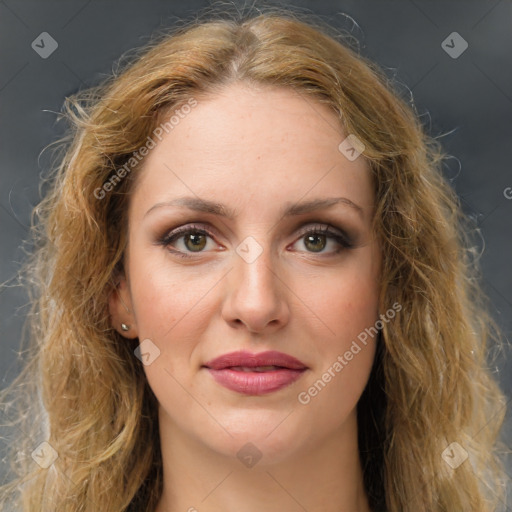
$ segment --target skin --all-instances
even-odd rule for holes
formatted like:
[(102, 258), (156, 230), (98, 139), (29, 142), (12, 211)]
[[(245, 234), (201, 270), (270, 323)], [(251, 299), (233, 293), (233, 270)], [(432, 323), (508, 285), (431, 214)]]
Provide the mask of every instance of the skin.
[[(374, 338), (305, 406), (298, 401), (298, 393), (305, 391), (347, 350), (360, 333), (377, 321), (381, 252), (371, 231), (374, 197), (368, 166), (362, 156), (351, 162), (337, 147), (346, 137), (335, 114), (325, 106), (285, 88), (257, 87), (236, 83), (208, 97), (196, 97), (199, 103), (150, 151), (129, 205), (129, 239), (125, 263), (126, 276), (109, 302), (113, 325), (127, 338), (149, 339), (161, 354), (143, 369), (157, 400), (164, 469), (164, 491), (156, 512), (260, 512), (304, 512), (369, 512), (358, 454), (356, 405), (367, 383), (375, 353)], [(219, 385), (202, 365), (214, 357), (242, 348), (254, 353), (275, 349), (295, 357), (309, 367), (299, 380), (284, 388), (263, 396), (245, 396)], [(174, 206), (151, 207), (184, 195), (219, 202), (238, 212), (234, 219)], [(343, 196), (359, 206), (361, 211), (344, 203), (286, 219), (279, 213), (287, 203)], [(166, 248), (156, 243), (160, 235), (193, 223), (211, 232), (196, 248), (189, 235), (183, 235)], [(329, 224), (352, 235), (353, 247), (345, 248), (334, 239), (320, 235), (311, 239), (299, 230)], [(263, 252), (250, 264), (235, 251), (249, 235), (257, 241)], [(262, 456), (252, 468), (243, 464), (236, 453), (250, 441)], [(170, 252), (170, 248), (191, 256), (184, 259)], [(127, 333), (120, 329), (122, 321), (131, 327)]]

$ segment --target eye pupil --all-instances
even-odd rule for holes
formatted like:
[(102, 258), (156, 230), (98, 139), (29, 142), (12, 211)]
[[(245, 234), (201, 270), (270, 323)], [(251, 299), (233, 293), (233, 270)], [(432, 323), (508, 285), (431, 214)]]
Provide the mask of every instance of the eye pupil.
[[(201, 250), (205, 248), (206, 240), (205, 235), (201, 234), (188, 234), (185, 238), (185, 243), (189, 249), (193, 248)], [(192, 241), (192, 246), (187, 245), (187, 241)]]
[(312, 235), (307, 235), (306, 240), (306, 246), (307, 246), (309, 242), (316, 239), (317, 240), (321, 239), (324, 240), (320, 243), (320, 247), (319, 248), (318, 244), (313, 244), (313, 252), (319, 252), (325, 248), (325, 240), (326, 236), (321, 234), (310, 234)]

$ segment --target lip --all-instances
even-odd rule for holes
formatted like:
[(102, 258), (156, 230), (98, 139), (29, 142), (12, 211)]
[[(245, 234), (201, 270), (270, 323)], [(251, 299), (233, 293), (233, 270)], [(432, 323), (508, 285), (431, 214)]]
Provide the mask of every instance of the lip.
[[(245, 351), (239, 351), (226, 354), (209, 361), (203, 365), (218, 383), (233, 391), (248, 395), (262, 395), (276, 391), (289, 385), (301, 377), (304, 371), (308, 369), (301, 361), (285, 353), (274, 351), (268, 351), (256, 354)], [(256, 371), (233, 369), (233, 367), (257, 368), (255, 367), (275, 366), (280, 368), (261, 371)]]
[(232, 367), (242, 366), (252, 368), (262, 366), (277, 366), (294, 370), (303, 370), (308, 368), (302, 362), (290, 355), (276, 351), (267, 351), (256, 354), (246, 351), (237, 351), (222, 355), (205, 363), (204, 366), (216, 370), (220, 370)]

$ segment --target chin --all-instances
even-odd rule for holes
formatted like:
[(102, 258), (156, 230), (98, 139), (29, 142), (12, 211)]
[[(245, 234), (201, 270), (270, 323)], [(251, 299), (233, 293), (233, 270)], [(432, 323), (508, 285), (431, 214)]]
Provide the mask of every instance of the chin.
[(229, 433), (219, 428), (213, 436), (211, 431), (203, 432), (203, 441), (211, 449), (228, 457), (237, 457), (242, 463), (245, 456), (258, 458), (258, 466), (277, 464), (298, 452), (311, 437), (306, 429), (295, 423), (292, 414), (287, 418), (290, 410), (280, 411), (270, 411), (239, 409), (234, 416), (229, 417), (229, 422), (225, 416), (216, 416)]

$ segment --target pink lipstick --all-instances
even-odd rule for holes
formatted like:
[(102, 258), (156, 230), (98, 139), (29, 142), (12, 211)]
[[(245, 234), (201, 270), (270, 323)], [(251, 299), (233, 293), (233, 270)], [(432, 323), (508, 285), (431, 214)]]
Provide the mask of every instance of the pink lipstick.
[(287, 354), (275, 351), (269, 351), (255, 354), (245, 351), (239, 351), (225, 354), (202, 365), (207, 368), (213, 377), (218, 383), (231, 390), (248, 395), (261, 395), (282, 389), (298, 379), (307, 368), (301, 361)]

